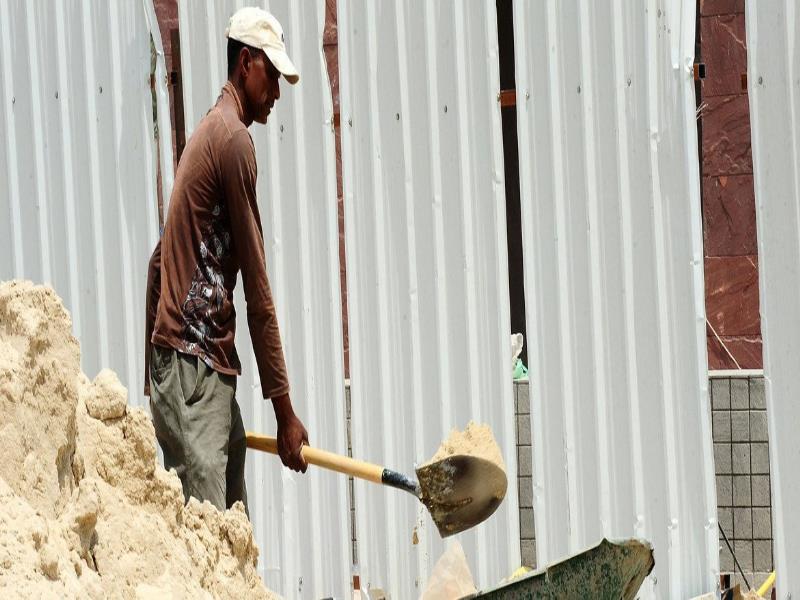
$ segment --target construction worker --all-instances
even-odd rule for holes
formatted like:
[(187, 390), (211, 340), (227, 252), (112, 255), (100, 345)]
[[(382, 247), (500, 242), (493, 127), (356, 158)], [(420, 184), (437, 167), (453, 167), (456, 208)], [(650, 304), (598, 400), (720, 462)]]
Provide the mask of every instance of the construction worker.
[(275, 102), (280, 98), (280, 79), (296, 84), (300, 75), (286, 52), (282, 28), (274, 16), (258, 7), (242, 8), (231, 17), (227, 31), (228, 78), (216, 103), (200, 122), (186, 146), (178, 166), (163, 234), (150, 260), (147, 285), (145, 394), (149, 396), (157, 439), (163, 451), (165, 468), (174, 468), (181, 480), (186, 501), (192, 496), (225, 510), (237, 501), (247, 502), (244, 475), (246, 440), (241, 414), (235, 397), (237, 376), (242, 370), (234, 343), (235, 319), (232, 294), (240, 271), (247, 305), (247, 318), (264, 398), (272, 400), (278, 427), (278, 450), (283, 464), (296, 471), (307, 471), (300, 449), (309, 442), (306, 429), (293, 410), (276, 313), (267, 274), (261, 222), (256, 197), (257, 168), (254, 145), (248, 129), (253, 122), (265, 123)]

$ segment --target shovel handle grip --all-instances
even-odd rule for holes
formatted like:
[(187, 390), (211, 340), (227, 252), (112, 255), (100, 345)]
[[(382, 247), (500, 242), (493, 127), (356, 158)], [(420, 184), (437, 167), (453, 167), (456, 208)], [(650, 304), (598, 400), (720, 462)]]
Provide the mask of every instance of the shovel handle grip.
[[(384, 467), (308, 446), (303, 446), (301, 452), (304, 459), (307, 463), (376, 483), (382, 483)], [(247, 447), (277, 455), (278, 451), (277, 438), (259, 434), (248, 432), (246, 434)]]

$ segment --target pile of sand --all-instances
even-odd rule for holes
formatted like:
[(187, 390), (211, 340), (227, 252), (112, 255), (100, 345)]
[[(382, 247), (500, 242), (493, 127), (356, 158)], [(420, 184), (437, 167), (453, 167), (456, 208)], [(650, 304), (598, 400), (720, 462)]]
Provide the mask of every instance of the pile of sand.
[(442, 443), (434, 456), (425, 463), (426, 465), (454, 455), (460, 454), (474, 456), (488, 460), (498, 466), (505, 471), (505, 466), (500, 449), (489, 426), (485, 424), (480, 424), (470, 421), (464, 431), (453, 429), (447, 439)]
[(180, 480), (157, 463), (153, 425), (145, 411), (127, 406), (126, 391), (112, 371), (103, 371), (91, 382), (79, 369), (79, 346), (71, 333), (71, 321), (57, 295), (49, 288), (16, 281), (0, 283), (0, 445), (5, 455), (0, 462), (0, 588), (3, 597), (44, 598), (275, 598), (264, 586), (256, 570), (258, 553), (250, 524), (240, 503), (223, 513), (207, 503), (192, 502), (184, 506)]

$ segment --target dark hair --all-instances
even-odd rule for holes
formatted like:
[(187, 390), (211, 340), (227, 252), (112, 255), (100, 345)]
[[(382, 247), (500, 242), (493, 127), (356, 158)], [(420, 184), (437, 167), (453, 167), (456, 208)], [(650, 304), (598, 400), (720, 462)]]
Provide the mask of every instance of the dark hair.
[(258, 50), (238, 40), (228, 38), (227, 47), (227, 60), (228, 76), (230, 77), (233, 73), (237, 65), (240, 52), (242, 48), (248, 48), (254, 57), (258, 54)]

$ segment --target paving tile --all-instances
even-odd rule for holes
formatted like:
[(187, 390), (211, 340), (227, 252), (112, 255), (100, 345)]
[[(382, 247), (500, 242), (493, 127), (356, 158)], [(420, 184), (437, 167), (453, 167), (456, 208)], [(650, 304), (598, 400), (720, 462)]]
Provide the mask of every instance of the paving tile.
[(733, 505), (736, 507), (748, 507), (752, 505), (751, 488), (751, 480), (750, 476), (733, 476)]
[(517, 424), (517, 442), (519, 446), (531, 445), (531, 424), (529, 415), (525, 414), (521, 414), (516, 416)]
[(753, 568), (753, 541), (736, 540), (732, 542), (735, 555), (743, 571), (748, 572), (752, 572)]
[(730, 378), (713, 378), (711, 382), (712, 409), (717, 410), (730, 408), (731, 399), (730, 388)]
[(766, 409), (765, 385), (763, 377), (754, 377), (749, 380), (750, 392), (750, 405), (752, 409)]
[(518, 476), (532, 476), (532, 455), (531, 446), (517, 446), (518, 458)]
[(752, 506), (771, 506), (770, 479), (769, 475), (757, 475), (752, 477)]
[[(772, 540), (757, 540), (753, 542), (754, 566), (754, 570), (761, 572), (769, 572), (773, 570), (772, 545)], [(763, 578), (758, 578), (758, 585), (763, 581)]]
[(523, 414), (530, 413), (529, 388), (530, 387), (528, 382), (519, 382), (516, 384), (517, 388), (518, 413)]
[(734, 474), (749, 474), (751, 471), (750, 456), (750, 444), (744, 443), (732, 443), (732, 468)]
[(752, 472), (755, 474), (768, 474), (770, 469), (769, 460), (769, 445), (765, 442), (751, 443), (751, 456)]
[(520, 537), (523, 538), (531, 539), (535, 537), (534, 513), (532, 508), (520, 508)]
[(748, 507), (744, 508), (733, 508), (733, 517), (734, 521), (733, 532), (734, 539), (740, 540), (742, 539), (749, 540), (753, 539), (752, 509)]
[(748, 379), (734, 378), (731, 381), (731, 409), (749, 409), (749, 383)]
[(714, 450), (715, 470), (717, 474), (728, 474), (732, 473), (732, 444), (728, 443), (722, 443), (714, 442)]
[(768, 441), (768, 429), (767, 414), (766, 410), (755, 410), (750, 412), (750, 437), (751, 441)]
[(521, 552), (522, 564), (529, 567), (534, 568), (536, 567), (536, 547), (535, 540), (531, 539), (523, 539), (521, 542)]
[(720, 551), (720, 570), (723, 572), (732, 572), (734, 569), (734, 563), (732, 555), (730, 551), (724, 541), (722, 541)]
[(752, 509), (753, 511), (753, 539), (771, 539), (771, 512), (770, 508), (765, 508), (757, 507)]
[(732, 441), (750, 442), (749, 421), (750, 411), (733, 411), (730, 413), (731, 419), (731, 429)]
[(712, 418), (713, 440), (716, 442), (727, 442), (731, 441), (731, 412), (726, 410), (724, 411), (712, 411)]
[[(718, 519), (719, 525), (728, 537), (730, 540), (733, 534), (733, 508), (718, 508)], [(719, 536), (720, 540), (723, 540), (723, 536), (720, 531)]]
[(729, 475), (716, 475), (717, 503), (719, 507), (728, 507), (733, 506), (733, 486), (732, 477)]
[(532, 477), (521, 477), (518, 479), (519, 491), (519, 503), (521, 508), (531, 508), (532, 506), (533, 495), (532, 486)]

